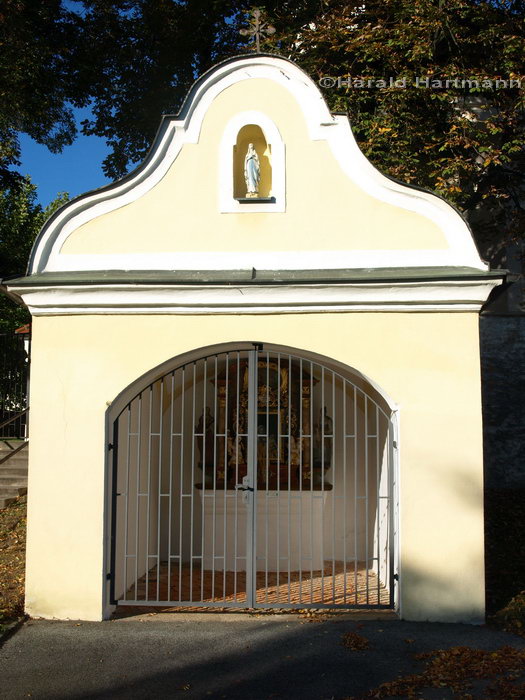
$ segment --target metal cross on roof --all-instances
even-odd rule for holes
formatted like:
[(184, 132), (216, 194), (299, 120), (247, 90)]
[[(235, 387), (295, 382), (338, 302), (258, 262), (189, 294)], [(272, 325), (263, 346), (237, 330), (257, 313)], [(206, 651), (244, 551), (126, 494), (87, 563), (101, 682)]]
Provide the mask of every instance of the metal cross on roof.
[(262, 14), (260, 10), (256, 8), (249, 13), (251, 17), (249, 21), (249, 27), (239, 30), (239, 33), (243, 36), (248, 36), (255, 39), (257, 53), (260, 53), (260, 40), (262, 35), (270, 36), (274, 34), (276, 30), (274, 27), (266, 22), (261, 22), (261, 16)]

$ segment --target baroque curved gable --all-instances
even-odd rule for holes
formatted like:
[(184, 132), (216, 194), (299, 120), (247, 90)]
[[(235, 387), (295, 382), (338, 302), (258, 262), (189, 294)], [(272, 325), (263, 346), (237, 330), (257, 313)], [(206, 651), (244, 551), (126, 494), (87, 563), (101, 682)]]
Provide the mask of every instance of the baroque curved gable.
[[(448, 203), (433, 195), (390, 180), (374, 168), (358, 148), (347, 117), (331, 114), (316, 84), (292, 62), (275, 56), (255, 55), (230, 60), (213, 68), (194, 85), (179, 115), (163, 117), (156, 139), (145, 162), (127, 178), (69, 202), (48, 221), (34, 246), (28, 274), (74, 271), (153, 270), (317, 270), (416, 267), (466, 267), (486, 271), (465, 221)], [(264, 198), (250, 202), (238, 196), (234, 163), (238, 133), (245, 127), (260, 129), (271, 176)]]

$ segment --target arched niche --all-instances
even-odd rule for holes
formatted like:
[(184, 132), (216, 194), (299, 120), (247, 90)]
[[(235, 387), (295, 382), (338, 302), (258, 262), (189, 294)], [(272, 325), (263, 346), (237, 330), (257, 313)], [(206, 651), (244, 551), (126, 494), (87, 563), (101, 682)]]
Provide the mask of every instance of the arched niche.
[[(225, 126), (219, 150), (219, 211), (227, 213), (282, 212), (286, 211), (285, 181), (285, 146), (276, 124), (264, 113), (254, 110), (249, 110), (234, 115)], [(258, 197), (246, 198), (246, 184), (244, 176), (244, 161), (249, 143), (253, 143), (259, 158), (261, 173)]]
[(246, 198), (247, 190), (244, 173), (244, 166), (246, 154), (250, 143), (252, 143), (259, 159), (260, 169), (260, 180), (258, 194), (258, 198), (268, 198), (272, 196), (272, 161), (271, 144), (268, 144), (263, 131), (259, 125), (255, 124), (247, 124), (239, 130), (233, 150), (233, 194), (234, 198)]

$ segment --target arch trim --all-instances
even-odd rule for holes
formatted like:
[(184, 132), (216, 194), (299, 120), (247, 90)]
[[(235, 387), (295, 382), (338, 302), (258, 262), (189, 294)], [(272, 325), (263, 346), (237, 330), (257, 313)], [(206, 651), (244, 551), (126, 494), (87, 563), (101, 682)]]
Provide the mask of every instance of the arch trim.
[[(203, 358), (228, 352), (253, 350), (258, 346), (263, 347), (264, 351), (288, 354), (294, 354), (322, 365), (336, 372), (340, 372), (343, 377), (357, 386), (368, 384), (383, 403), (386, 417), (390, 417), (398, 411), (398, 404), (375, 381), (352, 366), (321, 354), (298, 348), (267, 343), (260, 341), (235, 341), (237, 342), (215, 344), (194, 349), (173, 357), (152, 368), (133, 381), (119, 393), (111, 403), (106, 412), (108, 424), (114, 421), (131, 400), (151, 384), (178, 368)], [(347, 379), (346, 375), (350, 375), (352, 379)], [(371, 396), (372, 400), (377, 400)]]

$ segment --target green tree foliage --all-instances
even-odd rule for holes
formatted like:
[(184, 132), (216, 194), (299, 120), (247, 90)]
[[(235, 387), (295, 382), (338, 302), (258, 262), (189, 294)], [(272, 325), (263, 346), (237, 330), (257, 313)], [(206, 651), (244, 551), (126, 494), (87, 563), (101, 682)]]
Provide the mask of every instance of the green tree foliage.
[[(83, 123), (83, 133), (104, 137), (113, 150), (103, 163), (104, 173), (113, 178), (121, 177), (129, 170), (130, 166), (143, 160), (153, 139), (162, 113), (176, 112), (194, 81), (215, 63), (246, 50), (246, 42), (239, 34), (239, 29), (246, 24), (246, 0), (137, 0), (126, 2), (109, 2), (105, 0), (84, 0), (80, 36), (76, 56), (85, 90), (92, 98), (93, 118)], [(319, 6), (318, 0), (304, 0), (296, 3), (271, 1), (266, 3), (269, 12), (279, 12), (282, 29), (298, 31)]]
[[(19, 275), (25, 271), (33, 242), (45, 222), (55, 210), (68, 201), (68, 195), (64, 193), (59, 194), (55, 200), (48, 206), (44, 208), (36, 202), (36, 186), (32, 184), (28, 178), (24, 178), (11, 188), (0, 190), (0, 276), (5, 279)], [(29, 315), (26, 309), (18, 306), (5, 296), (0, 296), (0, 333), (13, 331), (19, 326), (29, 321)]]
[[(379, 169), (394, 178), (434, 190), (467, 214), (483, 253), (494, 259), (510, 240), (522, 239), (525, 228), (525, 65), (525, 3), (491, 0), (393, 0), (346, 2), (331, 0), (323, 3), (317, 15), (297, 33), (281, 32), (281, 49), (317, 80), (325, 76), (342, 77), (342, 82), (323, 91), (332, 110), (347, 112), (362, 150)], [(357, 88), (355, 79), (375, 80), (406, 77), (406, 88), (386, 87)], [(497, 89), (497, 79), (522, 81), (522, 87)], [(429, 88), (414, 87), (417, 78), (440, 82)], [(480, 82), (453, 83), (454, 79)]]
[[(245, 23), (245, 0), (27, 0), (3, 0), (0, 4), (0, 187), (10, 186), (15, 178), (20, 155), (18, 133), (24, 132), (56, 153), (72, 142), (77, 132), (72, 107), (92, 106), (93, 117), (82, 124), (82, 133), (103, 137), (113, 149), (103, 164), (103, 170), (110, 178), (120, 177), (145, 156), (155, 134), (161, 114), (177, 110), (195, 79), (215, 63), (243, 51), (243, 42), (237, 30)], [(293, 14), (297, 30), (318, 5), (318, 1), (302, 0)], [(270, 10), (282, 5), (284, 10), (294, 3), (269, 2)], [(282, 21), (281, 26), (289, 28), (289, 23)]]
[(54, 152), (58, 152), (66, 145), (72, 143), (77, 132), (71, 106), (84, 106), (87, 102), (87, 93), (77, 81), (79, 70), (74, 51), (80, 27), (80, 18), (74, 13), (64, 8), (60, 0), (48, 0), (44, 2), (31, 0), (3, 0), (0, 4), (0, 188), (11, 187), (18, 177), (13, 168), (19, 165), (20, 150), (18, 136), (19, 132), (24, 132)]

